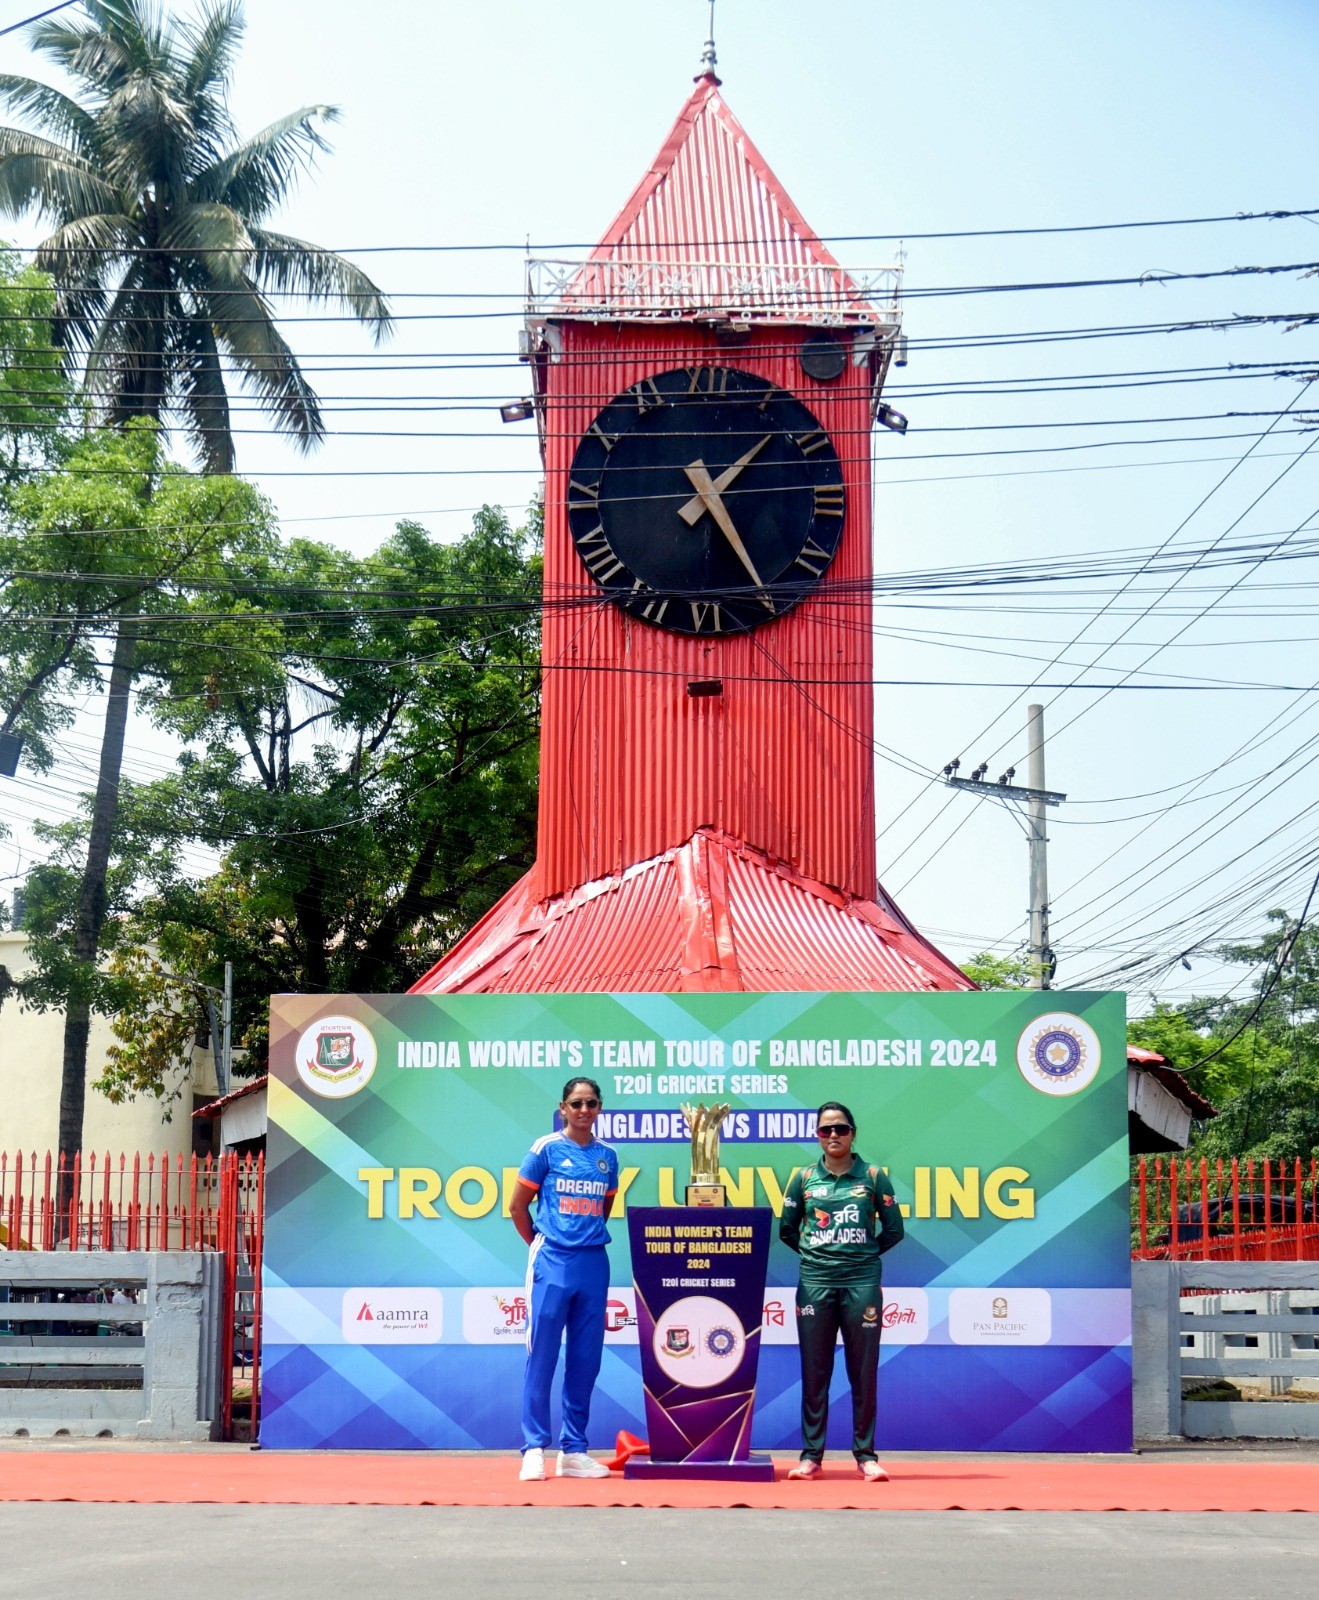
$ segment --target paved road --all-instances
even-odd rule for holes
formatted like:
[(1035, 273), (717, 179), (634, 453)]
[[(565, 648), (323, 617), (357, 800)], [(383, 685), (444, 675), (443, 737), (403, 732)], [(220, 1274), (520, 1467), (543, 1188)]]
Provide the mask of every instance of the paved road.
[(661, 1594), (683, 1600), (797, 1599), (859, 1583), (865, 1592), (927, 1600), (1052, 1600), (1074, 1595), (1090, 1600), (1206, 1600), (1283, 1600), (1315, 1594), (1319, 1584), (1319, 1516), (1194, 1514), (912, 1513), (344, 1507), (0, 1504), (0, 1597), (82, 1595), (107, 1600), (307, 1600), (386, 1595), (390, 1600), (497, 1595), (546, 1600)]

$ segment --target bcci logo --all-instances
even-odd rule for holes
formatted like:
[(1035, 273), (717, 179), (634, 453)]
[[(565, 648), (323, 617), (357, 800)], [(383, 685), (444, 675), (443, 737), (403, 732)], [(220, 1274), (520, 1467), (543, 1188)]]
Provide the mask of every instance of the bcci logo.
[(329, 1098), (345, 1098), (359, 1091), (370, 1080), (377, 1063), (377, 1046), (371, 1033), (361, 1021), (341, 1016), (321, 1018), (302, 1033), (296, 1044), (295, 1065), (300, 1080), (316, 1094)]
[(1099, 1070), (1101, 1055), (1099, 1040), (1093, 1028), (1079, 1017), (1066, 1013), (1051, 1013), (1036, 1018), (1022, 1033), (1018, 1041), (1016, 1055), (1018, 1067), (1026, 1081), (1041, 1092), (1053, 1096), (1067, 1096), (1080, 1092), (1092, 1082)]

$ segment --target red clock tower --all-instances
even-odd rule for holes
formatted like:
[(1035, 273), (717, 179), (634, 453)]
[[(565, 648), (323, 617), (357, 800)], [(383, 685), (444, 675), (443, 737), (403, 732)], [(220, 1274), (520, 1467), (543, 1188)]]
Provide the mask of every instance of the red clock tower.
[(848, 275), (807, 225), (725, 103), (711, 58), (653, 164), (586, 261), (529, 263), (527, 336), (546, 472), (543, 721), (537, 864), (415, 988), (420, 991), (914, 990), (975, 987), (909, 924), (876, 881), (871, 608), (871, 427), (899, 332), (897, 271)]

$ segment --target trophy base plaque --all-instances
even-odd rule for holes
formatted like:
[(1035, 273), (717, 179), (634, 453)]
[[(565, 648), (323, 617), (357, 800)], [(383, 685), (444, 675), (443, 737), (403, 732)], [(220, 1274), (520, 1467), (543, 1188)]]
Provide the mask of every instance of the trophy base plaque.
[(726, 1193), (724, 1185), (717, 1183), (691, 1183), (686, 1186), (685, 1201), (686, 1206), (705, 1207), (723, 1207), (726, 1203)]
[(624, 1464), (623, 1475), (625, 1479), (686, 1479), (710, 1481), (769, 1482), (774, 1480), (774, 1465), (769, 1453), (751, 1452), (746, 1459), (734, 1461), (675, 1461), (671, 1462), (653, 1461), (646, 1455), (634, 1455)]

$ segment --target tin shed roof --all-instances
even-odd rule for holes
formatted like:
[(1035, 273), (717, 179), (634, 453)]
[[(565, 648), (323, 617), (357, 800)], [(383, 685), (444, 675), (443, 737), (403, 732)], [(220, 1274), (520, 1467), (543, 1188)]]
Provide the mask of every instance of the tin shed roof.
[(910, 991), (975, 989), (975, 985), (916, 931), (888, 899), (862, 901), (805, 876), (794, 867), (714, 828), (701, 828), (680, 846), (626, 869), (538, 903), (530, 877), (522, 879), (460, 943), (413, 987), (413, 992), (513, 992)]

